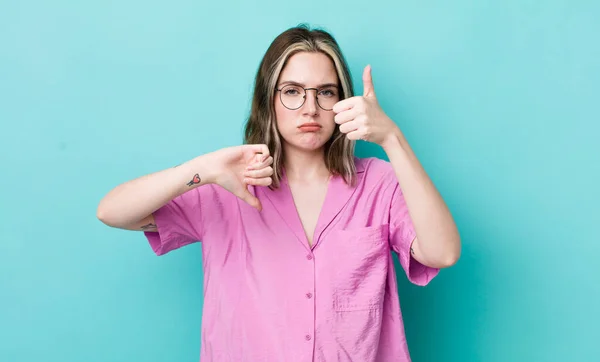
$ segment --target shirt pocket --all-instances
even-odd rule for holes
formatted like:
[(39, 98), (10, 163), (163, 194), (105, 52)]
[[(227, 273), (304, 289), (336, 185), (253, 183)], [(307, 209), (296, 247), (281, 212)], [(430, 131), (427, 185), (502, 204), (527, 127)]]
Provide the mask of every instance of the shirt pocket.
[(334, 257), (332, 261), (333, 285), (333, 306), (336, 311), (351, 311), (381, 309), (383, 304), (389, 263), (388, 224), (340, 230), (335, 231), (333, 236), (336, 248)]

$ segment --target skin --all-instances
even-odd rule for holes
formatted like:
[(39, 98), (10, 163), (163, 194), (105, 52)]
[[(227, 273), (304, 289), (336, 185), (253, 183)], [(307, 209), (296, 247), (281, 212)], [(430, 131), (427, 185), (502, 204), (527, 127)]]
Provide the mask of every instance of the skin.
[(334, 106), (335, 122), (340, 125), (341, 132), (345, 133), (349, 139), (356, 140), (360, 139), (377, 144), (385, 151), (398, 179), (401, 188), (415, 228), (417, 236), (411, 245), (411, 252), (416, 260), (428, 266), (442, 268), (454, 265), (460, 257), (461, 243), (457, 227), (448, 208), (440, 194), (420, 163), (400, 129), (396, 124), (383, 110), (379, 104), (375, 91), (371, 73), (371, 66), (366, 66), (363, 73), (363, 84), (364, 94), (341, 101)]
[[(283, 138), (285, 154), (295, 155), (288, 162), (296, 163), (295, 156), (299, 155), (310, 156), (316, 158), (323, 155), (323, 148), (326, 142), (331, 138), (336, 126), (334, 119), (334, 111), (325, 111), (317, 105), (316, 91), (310, 89), (306, 94), (306, 100), (303, 106), (296, 110), (287, 109), (281, 102), (278, 93), (274, 101), (274, 106), (277, 119), (277, 127)], [(306, 88), (318, 88), (326, 84), (338, 84), (338, 78), (333, 64), (327, 56), (321, 53), (309, 53), (304, 52), (292, 55), (279, 77), (278, 87), (293, 83), (299, 84)], [(307, 123), (317, 123), (321, 128), (317, 131), (303, 131), (299, 126)]]
[[(330, 175), (324, 161), (324, 146), (331, 137), (337, 125), (334, 120), (335, 115), (333, 111), (325, 111), (317, 105), (316, 90), (307, 90), (306, 95), (306, 100), (302, 107), (296, 110), (292, 110), (285, 107), (280, 100), (279, 95), (275, 97), (274, 106), (277, 119), (277, 125), (282, 138), (285, 157), (284, 164), (288, 181), (300, 219), (304, 228), (308, 243), (312, 245), (314, 232), (323, 203), (325, 198)], [(279, 78), (278, 88), (293, 82), (307, 88), (319, 88), (326, 84), (338, 84), (338, 78), (333, 64), (327, 56), (321, 53), (311, 53), (301, 52), (290, 57)], [(315, 124), (319, 126), (317, 130), (302, 128), (307, 124)], [(325, 98), (327, 93), (320, 95)]]
[[(306, 102), (297, 110), (285, 109), (277, 96), (274, 104), (279, 130), (282, 136), (285, 155), (284, 164), (289, 185), (309, 243), (311, 243), (318, 215), (322, 206), (330, 176), (324, 161), (324, 145), (331, 136), (336, 126), (351, 140), (361, 139), (381, 146), (388, 156), (404, 195), (417, 235), (411, 245), (411, 251), (415, 259), (425, 265), (442, 268), (454, 265), (460, 256), (461, 244), (459, 233), (445, 202), (421, 165), (398, 126), (381, 108), (376, 96), (371, 73), (371, 66), (366, 66), (363, 75), (363, 94), (337, 102), (331, 111), (325, 111), (316, 104), (315, 91), (308, 91)], [(263, 205), (247, 189), (247, 185), (268, 186), (272, 181), (272, 159), (266, 144), (229, 147), (198, 156), (178, 166), (142, 176), (119, 185), (111, 190), (99, 203), (96, 216), (107, 225), (128, 230), (157, 231), (160, 226), (156, 224), (152, 213), (172, 199), (196, 187), (212, 183), (221, 186), (260, 211)], [(330, 59), (319, 53), (299, 53), (290, 58), (280, 77), (280, 83), (289, 80), (301, 83), (306, 87), (316, 87), (324, 83), (337, 83), (337, 76)], [(319, 125), (318, 130), (308, 131), (297, 128), (308, 122)]]
[[(363, 95), (354, 97), (337, 102), (331, 111), (325, 111), (316, 104), (316, 91), (307, 91), (305, 104), (295, 111), (285, 108), (276, 96), (274, 105), (277, 118), (277, 125), (282, 136), (286, 158), (284, 162), (295, 203), (309, 243), (312, 243), (312, 236), (325, 196), (329, 174), (324, 161), (324, 145), (331, 136), (337, 124), (350, 140), (362, 140), (374, 143), (382, 147), (388, 156), (399, 182), (416, 230), (417, 236), (411, 245), (411, 252), (415, 259), (428, 266), (442, 268), (454, 265), (459, 258), (461, 246), (458, 230), (444, 201), (418, 160), (398, 126), (382, 109), (377, 99), (371, 74), (371, 67), (367, 66), (363, 73)], [(325, 54), (304, 52), (293, 55), (280, 75), (279, 87), (291, 80), (307, 88), (329, 83), (337, 83), (338, 77), (332, 62)], [(322, 128), (313, 132), (304, 132), (297, 127), (308, 122), (318, 124)]]

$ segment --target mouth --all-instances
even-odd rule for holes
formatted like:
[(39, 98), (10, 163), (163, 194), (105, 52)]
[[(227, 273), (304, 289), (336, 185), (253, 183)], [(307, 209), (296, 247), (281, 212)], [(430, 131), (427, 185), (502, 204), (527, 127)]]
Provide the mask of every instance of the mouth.
[(299, 126), (298, 129), (305, 132), (314, 132), (319, 131), (322, 127), (318, 123), (314, 122), (309, 122), (311, 123), (306, 123)]

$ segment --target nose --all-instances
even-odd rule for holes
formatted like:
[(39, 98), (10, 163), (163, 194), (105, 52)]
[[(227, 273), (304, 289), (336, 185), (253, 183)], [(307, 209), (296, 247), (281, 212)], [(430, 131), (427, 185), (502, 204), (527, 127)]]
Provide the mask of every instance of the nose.
[(313, 115), (316, 114), (318, 106), (317, 103), (317, 93), (316, 89), (315, 92), (311, 92), (310, 90), (306, 90), (305, 95), (306, 99), (305, 97), (304, 112), (307, 114)]

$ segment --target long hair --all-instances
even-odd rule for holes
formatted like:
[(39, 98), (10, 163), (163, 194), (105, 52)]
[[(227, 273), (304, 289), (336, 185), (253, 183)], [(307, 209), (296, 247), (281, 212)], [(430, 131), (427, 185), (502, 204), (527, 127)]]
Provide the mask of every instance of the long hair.
[[(274, 160), (272, 166), (274, 170), (271, 187), (278, 188), (283, 174), (283, 163), (284, 157), (281, 136), (277, 128), (274, 104), (276, 86), (282, 71), (290, 57), (299, 52), (319, 52), (325, 54), (333, 61), (338, 77), (340, 93), (340, 100), (354, 96), (354, 91), (352, 81), (347, 63), (336, 40), (327, 31), (320, 29), (310, 29), (306, 24), (302, 24), (285, 31), (275, 38), (267, 50), (259, 66), (255, 79), (251, 109), (245, 127), (245, 135), (244, 144), (266, 144)], [(339, 131), (339, 126), (336, 125), (333, 135), (325, 144), (325, 165), (333, 175), (341, 175), (347, 184), (354, 185), (356, 178), (356, 170), (354, 160), (354, 152), (355, 142), (347, 139), (346, 135)]]

